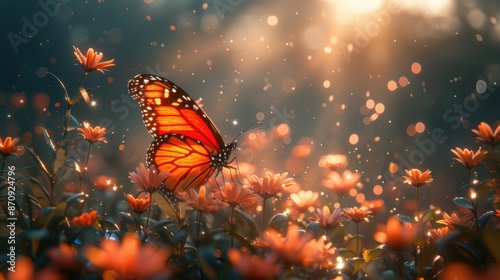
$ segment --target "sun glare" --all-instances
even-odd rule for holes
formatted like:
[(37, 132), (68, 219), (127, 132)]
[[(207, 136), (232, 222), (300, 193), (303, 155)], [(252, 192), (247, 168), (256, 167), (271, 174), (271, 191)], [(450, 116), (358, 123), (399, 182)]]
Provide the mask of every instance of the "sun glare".
[(354, 19), (358, 16), (372, 12), (378, 9), (382, 6), (383, 0), (353, 0), (349, 1), (341, 0), (331, 0), (331, 2), (334, 6), (335, 12), (337, 17), (343, 22), (348, 22)]

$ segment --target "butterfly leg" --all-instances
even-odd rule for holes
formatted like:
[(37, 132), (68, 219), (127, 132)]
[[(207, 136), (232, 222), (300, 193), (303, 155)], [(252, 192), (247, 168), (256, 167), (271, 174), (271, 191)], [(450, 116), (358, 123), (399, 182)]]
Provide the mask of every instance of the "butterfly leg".
[[(229, 161), (229, 164), (233, 162), (234, 160), (236, 163), (236, 167), (227, 165), (226, 168), (230, 169), (231, 178), (233, 181), (233, 183), (238, 184), (233, 180), (234, 178), (232, 174), (232, 170), (235, 170), (236, 180), (237, 181), (239, 185), (243, 185), (243, 183), (241, 181), (243, 181), (244, 178), (242, 177), (240, 172), (239, 171), (239, 165), (238, 161), (236, 157), (235, 157)], [(240, 181), (239, 177), (240, 178), (243, 179)]]

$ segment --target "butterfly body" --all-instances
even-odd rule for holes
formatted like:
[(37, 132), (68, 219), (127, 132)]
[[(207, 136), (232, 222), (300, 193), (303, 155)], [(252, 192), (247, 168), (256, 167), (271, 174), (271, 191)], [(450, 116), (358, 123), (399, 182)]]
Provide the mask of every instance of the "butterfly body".
[(205, 183), (216, 170), (220, 171), (230, 163), (231, 152), (236, 149), (236, 141), (225, 144), (218, 130), (200, 106), (182, 89), (167, 79), (155, 75), (141, 74), (133, 78), (128, 85), (131, 97), (139, 103), (144, 123), (154, 139), (147, 152), (147, 165), (153, 164), (160, 170), (164, 170), (171, 173), (165, 182), (167, 189), (174, 191), (186, 190), (190, 188), (195, 188)]

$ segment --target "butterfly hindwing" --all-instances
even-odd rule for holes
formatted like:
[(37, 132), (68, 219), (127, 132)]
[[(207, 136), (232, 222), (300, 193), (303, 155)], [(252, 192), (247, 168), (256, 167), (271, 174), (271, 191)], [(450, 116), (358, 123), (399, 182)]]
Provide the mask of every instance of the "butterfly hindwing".
[(130, 80), (128, 85), (131, 96), (139, 103), (141, 110), (144, 122), (150, 133), (156, 138), (168, 134), (174, 134), (183, 135), (203, 142), (214, 150), (220, 151), (224, 145), (221, 135), (213, 123), (198, 104), (181, 88), (172, 82), (164, 78), (158, 76), (146, 74), (140, 74)]
[(147, 155), (147, 161), (148, 165), (155, 164), (159, 170), (163, 170), (172, 174), (165, 181), (166, 188), (174, 192), (198, 187), (206, 182), (216, 169), (211, 163), (211, 153), (201, 141), (183, 135), (173, 134), (168, 134), (155, 139), (150, 146)]

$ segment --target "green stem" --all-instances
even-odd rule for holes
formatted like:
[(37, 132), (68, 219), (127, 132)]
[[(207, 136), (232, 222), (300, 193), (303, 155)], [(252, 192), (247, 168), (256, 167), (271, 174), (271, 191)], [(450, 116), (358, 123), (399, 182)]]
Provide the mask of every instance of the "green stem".
[(234, 226), (232, 222), (233, 222), (234, 211), (234, 207), (231, 207), (230, 221), (231, 235), (231, 248), (235, 247), (234, 246), (234, 230), (233, 226)]
[(138, 219), (136, 223), (137, 229), (138, 227), (139, 238), (141, 238), (141, 231), (142, 233), (140, 218), (141, 214), (139, 213), (137, 213)]
[(417, 220), (418, 231), (419, 233), (419, 238), (417, 238), (415, 251), (414, 258), (415, 264), (415, 268), (419, 267), (418, 266), (418, 252), (420, 248), (420, 240), (423, 240), (423, 234), (422, 232), (420, 218), (418, 212), (419, 214), (419, 187), (416, 187), (415, 203), (416, 205), (415, 216)]
[[(63, 139), (65, 139), (69, 131), (69, 124), (71, 112), (72, 108), (74, 104), (70, 102), (72, 101), (70, 100), (66, 100), (67, 104), (67, 109), (65, 117), (64, 129), (63, 134)], [(80, 91), (79, 90), (88, 74), (86, 71), (83, 76), (80, 80), (79, 84), (77, 87), (75, 94), (73, 98), (79, 94), (80, 94)]]
[(266, 205), (267, 197), (263, 197), (263, 202), (262, 219), (262, 231), (266, 230), (265, 229), (265, 225), (266, 211)]
[(201, 212), (199, 209), (197, 212), (196, 233), (195, 243), (197, 251), (199, 252), (199, 246), (200, 232), (200, 228)]
[(473, 192), (476, 193), (475, 185), (472, 183), (471, 176), (471, 169), (469, 169), (468, 172), (468, 182), (470, 185), (469, 189), (469, 193), (473, 207), (473, 209), (471, 209), (474, 219), (474, 228), (477, 230), (481, 230), (479, 229), (478, 216), (478, 203), (475, 196), (474, 199), (471, 195)]
[(87, 168), (88, 163), (91, 151), (92, 143), (89, 142), (89, 147), (85, 162), (85, 164), (83, 169), (80, 173), (79, 188), (80, 192), (82, 192), (82, 183), (85, 172)]
[(2, 165), (0, 173), (1, 172), (0, 174), (3, 174), (4, 169), (6, 161), (6, 156), (3, 156)]
[[(145, 227), (145, 230), (147, 230), (149, 225), (150, 216), (151, 214), (152, 204), (151, 201), (148, 209), (148, 213)], [(151, 193), (150, 196), (151, 200), (152, 199), (151, 197)]]
[(355, 250), (356, 256), (360, 255), (358, 254), (359, 248), (359, 244), (360, 240), (359, 235), (359, 223), (356, 223), (356, 252)]

